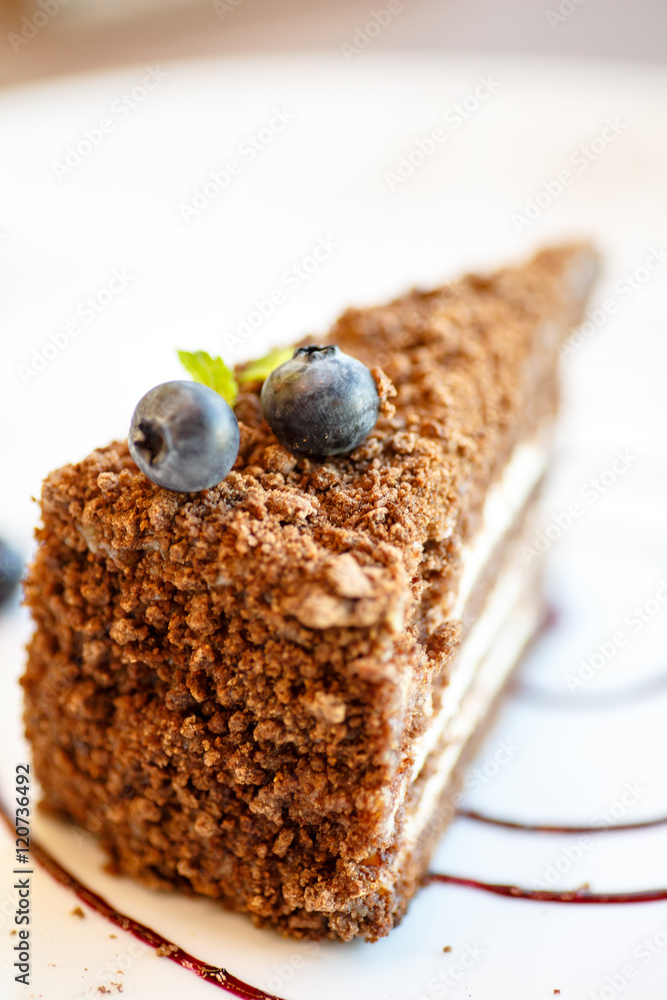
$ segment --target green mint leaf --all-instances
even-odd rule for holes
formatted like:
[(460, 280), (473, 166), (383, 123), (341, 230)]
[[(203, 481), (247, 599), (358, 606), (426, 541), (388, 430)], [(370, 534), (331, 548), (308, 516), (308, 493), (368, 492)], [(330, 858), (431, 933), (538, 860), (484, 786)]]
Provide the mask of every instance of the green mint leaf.
[(291, 359), (294, 353), (294, 347), (286, 348), (274, 348), (267, 355), (260, 359), (250, 361), (244, 365), (238, 375), (238, 379), (239, 383), (265, 380), (271, 373), (275, 369), (287, 361)]
[(188, 373), (194, 381), (204, 384), (220, 394), (231, 407), (235, 404), (238, 393), (238, 384), (233, 371), (226, 365), (222, 358), (218, 356), (214, 358), (204, 351), (189, 352), (178, 350), (179, 359)]

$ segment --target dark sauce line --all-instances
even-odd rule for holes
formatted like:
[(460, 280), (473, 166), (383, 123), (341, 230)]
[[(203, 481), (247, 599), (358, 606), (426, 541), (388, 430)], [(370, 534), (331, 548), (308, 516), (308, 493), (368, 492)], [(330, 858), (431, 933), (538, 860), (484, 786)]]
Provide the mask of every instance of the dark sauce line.
[(590, 826), (539, 824), (529, 824), (485, 815), (472, 810), (461, 809), (456, 811), (458, 816), (485, 824), (520, 831), (544, 833), (573, 834), (596, 834), (642, 830), (667, 825), (667, 817), (661, 817), (650, 820), (621, 824)]
[(438, 873), (433, 873), (426, 877), (425, 884), (438, 883), (451, 884), (479, 890), (501, 896), (543, 902), (578, 904), (595, 904), (600, 905), (641, 903), (659, 901), (667, 901), (667, 888), (616, 893), (592, 893), (582, 889), (561, 891), (545, 890), (531, 890), (511, 885), (489, 883), (467, 878)]
[[(193, 956), (151, 928), (118, 911), (101, 896), (90, 889), (65, 868), (37, 841), (31, 835), (30, 842), (30, 854), (58, 883), (74, 892), (79, 899), (95, 912), (150, 947), (182, 968), (192, 972), (200, 978), (242, 1000), (282, 1000), (276, 996), (244, 982), (222, 968), (217, 968)], [(12, 821), (0, 803), (0, 815), (13, 834), (14, 830)]]

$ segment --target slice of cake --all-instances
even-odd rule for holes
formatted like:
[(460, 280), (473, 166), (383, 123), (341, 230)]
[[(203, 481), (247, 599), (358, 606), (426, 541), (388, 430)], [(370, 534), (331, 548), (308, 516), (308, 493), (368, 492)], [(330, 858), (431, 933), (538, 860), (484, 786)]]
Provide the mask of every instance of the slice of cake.
[(556, 409), (558, 348), (579, 320), (598, 265), (592, 249), (578, 245), (545, 250), (526, 265), (426, 292), (414, 291), (384, 307), (346, 311), (326, 339), (374, 370), (383, 408), (376, 427), (352, 454), (320, 462), (296, 455), (280, 444), (262, 417), (259, 382), (247, 384), (236, 405), (242, 440), (236, 466), (218, 486), (198, 493), (174, 493), (156, 486), (137, 469), (124, 443), (114, 444), (50, 475), (44, 483), (39, 547), (26, 587), (36, 625), (25, 676), (26, 724), (45, 804), (99, 835), (116, 869), (154, 887), (199, 892), (294, 936), (378, 939), (398, 922), (427, 870), (431, 852), (449, 819), (465, 766), (516, 661), (542, 621), (535, 564), (522, 561), (519, 549), (532, 536), (534, 503), (549, 460), (550, 434)]

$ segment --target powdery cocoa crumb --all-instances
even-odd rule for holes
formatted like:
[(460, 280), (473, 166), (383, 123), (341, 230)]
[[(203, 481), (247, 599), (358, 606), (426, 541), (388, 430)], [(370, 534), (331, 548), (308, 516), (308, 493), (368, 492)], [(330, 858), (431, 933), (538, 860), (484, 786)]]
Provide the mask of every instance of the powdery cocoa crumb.
[(100, 489), (104, 493), (109, 493), (118, 489), (119, 487), (119, 477), (116, 473), (110, 472), (101, 472), (97, 478), (97, 483)]
[(267, 470), (279, 473), (285, 476), (294, 470), (297, 464), (297, 457), (291, 452), (286, 449), (280, 444), (272, 444), (265, 448), (264, 455), (264, 463)]
[(380, 367), (375, 366), (370, 369), (374, 380), (380, 401), (380, 416), (388, 420), (394, 416), (396, 412), (396, 407), (389, 401), (397, 396), (397, 392), (391, 381)]
[(179, 508), (178, 502), (172, 493), (164, 490), (160, 490), (152, 501), (148, 507), (147, 511), (149, 519), (153, 527), (159, 530), (168, 527)]

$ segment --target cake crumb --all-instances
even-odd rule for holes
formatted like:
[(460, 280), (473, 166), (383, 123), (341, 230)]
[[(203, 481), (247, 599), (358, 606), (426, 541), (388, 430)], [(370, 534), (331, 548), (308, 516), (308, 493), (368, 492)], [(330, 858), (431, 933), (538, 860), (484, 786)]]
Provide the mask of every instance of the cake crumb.
[(374, 380), (380, 401), (380, 415), (386, 419), (390, 419), (395, 415), (396, 411), (394, 404), (389, 400), (397, 396), (397, 392), (393, 384), (389, 378), (379, 366), (371, 367), (371, 373)]
[(15, 929), (11, 929), (9, 933), (11, 937), (17, 934), (17, 930)]
[(76, 906), (70, 913), (70, 914), (79, 918), (84, 919), (86, 915), (80, 906)]
[(108, 988), (102, 985), (103, 986), (98, 986), (97, 989), (100, 994), (107, 994), (111, 992)]
[(168, 956), (178, 951), (178, 946), (172, 943), (166, 943), (159, 946), (156, 950), (156, 955), (159, 957), (163, 957)]
[(110, 935), (109, 933), (109, 938), (112, 939), (117, 939), (117, 935), (112, 933)]
[(447, 953), (451, 953), (453, 949), (451, 948), (453, 947), (448, 945), (443, 947), (443, 952)]
[(122, 993), (123, 991), (123, 984), (119, 982), (115, 982), (113, 981), (112, 980), (111, 985), (115, 987), (118, 993)]
[(97, 483), (100, 489), (104, 493), (111, 492), (117, 490), (119, 486), (119, 476), (115, 473), (108, 471), (106, 472), (101, 472), (97, 478)]

